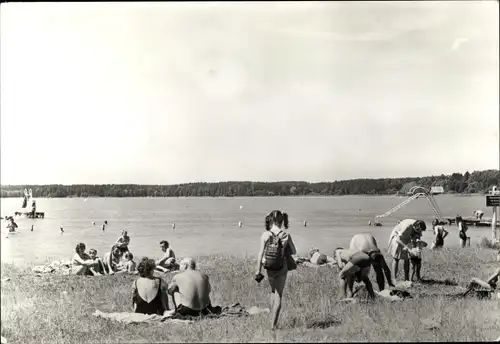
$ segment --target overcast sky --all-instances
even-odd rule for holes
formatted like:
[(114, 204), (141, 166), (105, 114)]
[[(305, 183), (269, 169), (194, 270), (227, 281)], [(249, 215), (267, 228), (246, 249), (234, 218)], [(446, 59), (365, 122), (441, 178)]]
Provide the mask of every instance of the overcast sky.
[(1, 5), (1, 184), (102, 183), (174, 184), (183, 182), (239, 180), (267, 181), (288, 180), (327, 181), (356, 178), (438, 175), (499, 167), (499, 36), (498, 2), (433, 2), (223, 3), (10, 3)]

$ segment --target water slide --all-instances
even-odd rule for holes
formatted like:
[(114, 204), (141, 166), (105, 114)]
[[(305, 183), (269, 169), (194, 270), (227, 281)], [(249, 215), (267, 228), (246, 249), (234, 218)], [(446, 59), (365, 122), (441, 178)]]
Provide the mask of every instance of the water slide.
[(433, 210), (436, 215), (436, 218), (440, 221), (444, 221), (440, 208), (435, 200), (431, 191), (425, 188), (418, 186), (413, 186), (408, 193), (411, 196), (405, 200), (389, 210), (385, 213), (381, 215), (377, 215), (375, 218), (375, 225), (381, 226), (381, 219), (387, 217), (419, 197), (425, 197), (429, 202)]

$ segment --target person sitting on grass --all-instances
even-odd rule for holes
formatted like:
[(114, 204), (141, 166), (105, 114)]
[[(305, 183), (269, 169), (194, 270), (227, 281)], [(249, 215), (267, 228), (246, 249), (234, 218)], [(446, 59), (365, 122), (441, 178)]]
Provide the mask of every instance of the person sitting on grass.
[(208, 276), (196, 270), (196, 264), (194, 260), (190, 258), (183, 258), (180, 263), (180, 272), (174, 276), (168, 287), (168, 294), (171, 295), (176, 314), (183, 316), (196, 316), (212, 314), (219, 314), (222, 310), (220, 306), (212, 307), (210, 297), (211, 288)]
[(156, 261), (156, 269), (162, 272), (168, 272), (174, 270), (176, 270), (178, 267), (176, 263), (174, 251), (169, 247), (169, 245), (168, 241), (164, 240), (160, 241), (160, 246), (163, 252), (164, 252), (164, 256), (160, 259)]
[(98, 264), (96, 264), (96, 266), (90, 268), (91, 272), (95, 275), (100, 275), (104, 274), (104, 265), (100, 257), (97, 256), (97, 250), (93, 248), (92, 248), (90, 249), (89, 250), (89, 255), (90, 259), (99, 261), (98, 262)]
[(72, 274), (77, 275), (85, 275), (90, 276), (95, 275), (91, 269), (91, 268), (95, 268), (98, 264), (98, 260), (94, 259), (91, 259), (89, 255), (85, 253), (86, 247), (84, 243), (80, 243), (76, 245), (75, 252), (76, 252), (73, 257), (71, 262), (72, 268)]
[(121, 268), (120, 263), (121, 259), (123, 255), (122, 251), (118, 245), (114, 245), (111, 249), (111, 251), (106, 253), (103, 258), (104, 269), (106, 274), (112, 275), (116, 273), (126, 272)]
[(136, 264), (134, 260), (133, 259), (133, 254), (129, 252), (126, 252), (124, 256), (126, 262), (124, 266), (124, 270), (128, 273), (131, 274), (135, 274), (137, 273)]
[(479, 290), (489, 292), (493, 292), (497, 287), (500, 276), (500, 267), (498, 267), (495, 271), (487, 280), (488, 281), (484, 281), (478, 278), (472, 278), (470, 282), (469, 283), (467, 290), (463, 294), (463, 296), (467, 295), (470, 291), (475, 290)]
[(347, 290), (349, 290), (349, 297), (353, 297), (354, 293), (353, 289), (355, 280), (358, 282), (364, 282), (368, 294), (371, 299), (375, 298), (373, 287), (369, 278), (370, 268), (372, 264), (377, 258), (375, 253), (367, 254), (363, 252), (355, 252), (341, 248), (337, 248), (333, 253), (338, 265), (341, 270), (339, 274), (340, 282), (340, 299), (344, 299), (347, 295)]
[(161, 278), (155, 278), (153, 275), (156, 266), (154, 260), (145, 257), (138, 263), (137, 270), (140, 276), (133, 284), (133, 294), (132, 298), (133, 304), (133, 309), (135, 313), (164, 315), (165, 311), (169, 310), (168, 304), (167, 285)]
[(417, 238), (412, 238), (409, 245), (410, 251), (409, 249), (410, 261), (412, 266), (412, 270), (411, 281), (413, 281), (416, 275), (417, 281), (421, 281), (421, 276), (422, 254), (422, 249), (428, 246), (426, 242), (421, 240)]
[(379, 289), (379, 291), (385, 290), (385, 279), (387, 279), (389, 286), (394, 287), (394, 283), (393, 283), (390, 270), (379, 248), (376, 240), (371, 234), (364, 233), (362, 234), (355, 234), (351, 240), (349, 250), (352, 252), (363, 252), (369, 255), (373, 252), (375, 259), (372, 263), (374, 269), (376, 274), (376, 278)]

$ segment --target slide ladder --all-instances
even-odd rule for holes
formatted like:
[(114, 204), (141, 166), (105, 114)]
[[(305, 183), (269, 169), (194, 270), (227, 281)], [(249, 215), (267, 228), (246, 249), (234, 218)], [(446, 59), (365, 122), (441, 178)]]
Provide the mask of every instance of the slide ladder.
[(421, 197), (425, 197), (429, 202), (438, 220), (443, 221), (442, 214), (438, 205), (431, 193), (426, 188), (415, 186), (410, 189), (409, 193), (411, 196), (405, 200), (389, 210), (385, 213), (381, 215), (375, 216), (375, 225), (380, 225), (380, 219), (381, 219), (390, 215), (403, 207), (408, 204), (415, 199)]

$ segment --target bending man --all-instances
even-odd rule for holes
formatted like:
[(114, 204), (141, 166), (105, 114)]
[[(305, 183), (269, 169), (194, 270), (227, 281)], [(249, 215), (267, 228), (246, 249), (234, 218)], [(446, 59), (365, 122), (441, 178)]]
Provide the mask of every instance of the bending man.
[(375, 298), (373, 287), (369, 278), (369, 274), (374, 254), (369, 255), (363, 252), (354, 252), (340, 248), (337, 248), (333, 253), (338, 265), (341, 270), (339, 274), (340, 280), (340, 297), (345, 298), (347, 293), (347, 289), (349, 289), (350, 297), (354, 295), (353, 291), (354, 281), (360, 282), (364, 282), (370, 298)]
[(379, 291), (385, 290), (385, 277), (389, 285), (390, 286), (394, 287), (394, 285), (391, 276), (391, 272), (386, 262), (384, 257), (379, 249), (375, 238), (370, 234), (356, 234), (352, 239), (350, 245), (350, 251), (355, 252), (363, 252), (369, 255), (372, 254), (373, 258), (372, 264), (376, 274), (376, 278), (379, 289)]

